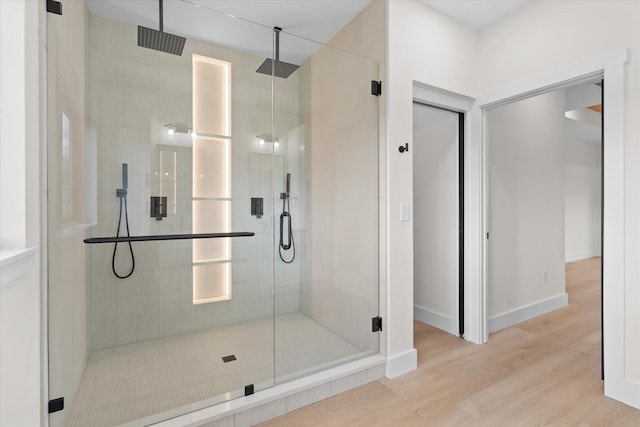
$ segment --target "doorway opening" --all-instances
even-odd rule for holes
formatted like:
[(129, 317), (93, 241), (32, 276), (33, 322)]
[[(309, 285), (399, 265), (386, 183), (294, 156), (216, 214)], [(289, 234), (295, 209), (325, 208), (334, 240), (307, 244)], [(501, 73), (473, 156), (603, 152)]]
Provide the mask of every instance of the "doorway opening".
[[(492, 333), (513, 326), (534, 334), (561, 333), (575, 323), (572, 336), (565, 344), (589, 336), (592, 351), (603, 361), (602, 332), (602, 253), (604, 168), (603, 163), (603, 82), (597, 78), (508, 103), (486, 110), (486, 157), (487, 179), (486, 200), (488, 212), (487, 245), (487, 306), (488, 332)], [(558, 321), (559, 317), (543, 317), (560, 308), (566, 320)]]
[(463, 113), (413, 100), (413, 156), (414, 246), (414, 319), (464, 338), (464, 129), (465, 117)]

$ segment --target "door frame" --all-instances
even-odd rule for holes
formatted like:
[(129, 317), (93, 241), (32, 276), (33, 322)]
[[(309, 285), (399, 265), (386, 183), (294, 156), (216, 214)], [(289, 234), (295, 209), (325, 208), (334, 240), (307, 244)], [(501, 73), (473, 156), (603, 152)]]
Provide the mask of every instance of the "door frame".
[(458, 299), (457, 309), (458, 311), (458, 333), (459, 337), (464, 338), (465, 324), (464, 326), (465, 317), (464, 312), (465, 308), (464, 301), (464, 205), (464, 157), (465, 125), (465, 112), (457, 111), (445, 107), (432, 105), (423, 101), (414, 98), (413, 103), (413, 109), (417, 105), (447, 112), (457, 116), (458, 146), (457, 164), (458, 186), (458, 264)]
[[(479, 316), (476, 301), (472, 296), (478, 292), (474, 290), (474, 285), (477, 289), (477, 281), (473, 279), (474, 275), (471, 255), (475, 252), (469, 245), (472, 241), (469, 236), (474, 234), (474, 230), (479, 229), (477, 217), (474, 218), (475, 212), (470, 212), (466, 209), (474, 192), (468, 189), (475, 187), (468, 184), (477, 179), (471, 172), (469, 166), (469, 157), (471, 138), (469, 138), (471, 130), (471, 113), (475, 99), (467, 96), (444, 90), (424, 83), (413, 81), (413, 102), (459, 114), (458, 122), (460, 135), (465, 136), (459, 139), (459, 185), (459, 202), (461, 221), (460, 227), (462, 231), (459, 242), (459, 256), (460, 260), (459, 269), (459, 289), (458, 302), (459, 312), (458, 316), (459, 332), (465, 339), (479, 344), (479, 337), (474, 326)], [(471, 234), (467, 231), (471, 229)]]
[(535, 76), (496, 90), (478, 100), (474, 105), (471, 112), (472, 131), (469, 135), (473, 138), (468, 158), (471, 168), (479, 173), (476, 177), (480, 183), (479, 203), (470, 206), (467, 202), (467, 212), (477, 214), (481, 221), (481, 231), (475, 238), (478, 245), (469, 247), (478, 249), (473, 262), (479, 262), (481, 271), (479, 291), (474, 302), (481, 314), (474, 321), (483, 342), (488, 342), (488, 316), (487, 305), (488, 271), (488, 242), (486, 238), (488, 231), (488, 173), (486, 113), (489, 109), (579, 83), (601, 79), (606, 80), (607, 88), (603, 102), (608, 107), (603, 116), (604, 126), (603, 189), (604, 196), (603, 237), (603, 321), (605, 368), (607, 375), (605, 379), (605, 395), (636, 407), (640, 407), (640, 384), (626, 379), (625, 372), (626, 355), (625, 342), (625, 215), (624, 205), (625, 123), (626, 65), (629, 59), (629, 49), (623, 48), (599, 55), (569, 66)]

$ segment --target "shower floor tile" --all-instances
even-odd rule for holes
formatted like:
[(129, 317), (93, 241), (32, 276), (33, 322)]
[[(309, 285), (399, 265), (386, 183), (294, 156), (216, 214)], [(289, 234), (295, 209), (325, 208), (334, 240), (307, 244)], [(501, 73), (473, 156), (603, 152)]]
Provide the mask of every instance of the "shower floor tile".
[[(232, 391), (244, 390), (245, 385), (273, 382), (274, 370), (278, 382), (298, 376), (305, 372), (360, 353), (358, 349), (300, 312), (276, 317), (275, 322), (277, 335), (275, 345), (277, 353), (274, 361), (273, 319), (257, 320), (204, 331), (136, 343), (92, 352), (72, 409), (71, 426), (105, 427), (118, 425), (208, 399)], [(223, 358), (234, 355), (236, 359), (224, 363)]]

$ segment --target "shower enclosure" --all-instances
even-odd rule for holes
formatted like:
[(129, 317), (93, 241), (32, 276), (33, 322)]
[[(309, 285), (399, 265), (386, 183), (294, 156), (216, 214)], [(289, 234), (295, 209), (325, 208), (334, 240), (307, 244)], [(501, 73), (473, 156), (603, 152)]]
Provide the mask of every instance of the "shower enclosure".
[[(372, 332), (372, 320), (378, 313), (378, 98), (371, 95), (371, 81), (377, 80), (377, 61), (234, 17), (185, 1), (171, 7), (199, 8), (196, 26), (222, 32), (214, 44), (188, 36), (181, 56), (138, 46), (138, 25), (151, 26), (150, 22), (121, 22), (92, 12), (83, 1), (65, 2), (63, 15), (47, 15), (48, 135), (48, 293), (50, 426), (147, 425), (184, 413), (246, 395), (378, 352), (378, 334)], [(285, 78), (275, 73), (256, 72), (268, 57), (300, 66)], [(166, 23), (172, 10), (164, 10)]]

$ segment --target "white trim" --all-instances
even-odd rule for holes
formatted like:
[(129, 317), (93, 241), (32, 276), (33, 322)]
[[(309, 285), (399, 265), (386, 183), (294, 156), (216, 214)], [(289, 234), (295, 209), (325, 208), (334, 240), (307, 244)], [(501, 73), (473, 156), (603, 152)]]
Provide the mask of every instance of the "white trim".
[(415, 81), (413, 83), (413, 97), (415, 101), (423, 102), (433, 106), (439, 107), (458, 112), (466, 112), (470, 110), (475, 99), (462, 95), (441, 89)]
[(568, 305), (568, 294), (565, 293), (524, 307), (516, 309), (512, 311), (495, 316), (489, 319), (489, 332), (492, 333), (527, 320), (558, 309)]
[(386, 378), (394, 378), (414, 370), (417, 369), (417, 352), (415, 348), (398, 355), (388, 357), (386, 365), (385, 374)]
[(414, 305), (414, 319), (435, 327), (449, 333), (457, 336), (459, 334), (458, 325), (458, 320), (445, 316), (441, 314), (416, 305)]
[[(476, 299), (470, 303), (478, 307), (477, 311), (486, 313), (487, 271), (487, 252), (485, 236), (488, 231), (486, 204), (488, 188), (486, 178), (486, 139), (484, 122), (486, 109), (601, 77), (605, 79), (604, 148), (604, 233), (603, 241), (604, 329), (605, 395), (640, 409), (640, 383), (626, 379), (625, 373), (626, 352), (625, 345), (625, 229), (624, 190), (626, 98), (626, 65), (629, 59), (629, 49), (623, 48), (593, 57), (567, 67), (529, 78), (515, 84), (498, 89), (477, 101), (472, 110), (474, 128), (473, 143), (480, 147), (480, 153), (475, 153), (470, 160), (481, 172), (476, 176), (482, 179), (483, 197), (477, 205), (465, 207), (479, 212), (482, 217), (483, 227), (477, 238), (485, 240), (485, 244), (481, 245), (481, 254), (471, 254), (482, 259), (482, 282)], [(484, 314), (473, 319), (488, 339), (487, 318)]]
[(35, 261), (35, 256), (36, 252), (35, 248), (23, 248), (25, 249), (7, 250), (0, 250), (0, 288), (14, 281), (18, 278), (25, 275), (31, 271), (33, 271), (33, 264)]
[(572, 65), (540, 74), (519, 82), (499, 88), (482, 97), (477, 102), (480, 108), (487, 109), (496, 107), (562, 88), (575, 85), (585, 81), (593, 80), (602, 75), (603, 69), (612, 64), (622, 64), (629, 61), (629, 48), (620, 48), (584, 60)]
[(422, 83), (413, 81), (413, 100), (459, 112), (465, 113), (464, 130), (465, 134), (464, 151), (464, 202), (465, 206), (464, 219), (464, 306), (465, 330), (464, 339), (479, 344), (484, 342), (482, 332), (476, 319), (483, 318), (483, 312), (479, 310), (481, 306), (476, 303), (480, 297), (478, 293), (481, 289), (480, 276), (482, 269), (481, 256), (482, 252), (479, 248), (481, 242), (478, 238), (482, 231), (480, 211), (477, 211), (473, 208), (481, 203), (482, 182), (479, 178), (480, 162), (474, 160), (480, 154), (479, 146), (474, 142), (478, 139), (472, 137), (477, 130), (476, 122), (478, 115), (473, 113), (474, 99), (464, 95), (444, 90)]
[(626, 83), (626, 61), (605, 64), (604, 75), (605, 82), (604, 105), (604, 204), (603, 269), (604, 331), (605, 395), (616, 399), (640, 409), (640, 384), (627, 380), (625, 373), (626, 360), (625, 347), (625, 204), (624, 193), (625, 189), (624, 174), (625, 159)]
[(565, 254), (565, 263), (567, 263), (594, 257), (601, 256), (601, 255), (600, 251), (594, 250), (593, 251), (589, 251), (581, 252), (570, 254)]

